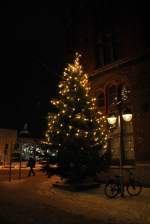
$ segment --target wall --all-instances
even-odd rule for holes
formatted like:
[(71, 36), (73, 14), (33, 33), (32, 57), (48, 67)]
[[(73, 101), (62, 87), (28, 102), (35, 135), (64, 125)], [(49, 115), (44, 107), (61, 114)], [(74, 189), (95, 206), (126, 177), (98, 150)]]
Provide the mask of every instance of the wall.
[[(4, 161), (4, 162), (9, 160), (10, 159), (10, 155), (13, 150), (15, 145), (17, 141), (17, 130), (7, 129), (0, 129), (0, 161)], [(5, 148), (6, 144), (8, 144), (8, 148)]]

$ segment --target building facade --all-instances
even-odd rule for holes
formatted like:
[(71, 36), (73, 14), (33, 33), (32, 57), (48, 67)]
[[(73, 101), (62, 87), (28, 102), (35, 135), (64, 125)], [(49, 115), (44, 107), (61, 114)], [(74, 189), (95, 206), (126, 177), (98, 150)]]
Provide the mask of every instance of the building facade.
[[(118, 110), (115, 101), (124, 98), (127, 93), (128, 97), (123, 104), (123, 107), (129, 108), (133, 115), (132, 122), (123, 122), (123, 152), (122, 156), (124, 167), (132, 167), (136, 168), (137, 173), (144, 184), (150, 184), (150, 144), (149, 137), (150, 115), (150, 40), (150, 33), (148, 29), (148, 19), (149, 15), (146, 11), (146, 6), (142, 7), (138, 7), (138, 2), (136, 6), (128, 1), (118, 3), (110, 0), (104, 1), (95, 1), (91, 2), (83, 1), (76, 6), (72, 6), (66, 15), (65, 25), (66, 33), (66, 60), (71, 60), (72, 55), (77, 51), (82, 54), (82, 63), (85, 70), (89, 75), (93, 91), (97, 98), (97, 104), (106, 116), (113, 112), (117, 114)], [(112, 172), (118, 172), (118, 166), (120, 158), (120, 130), (119, 125), (115, 125), (111, 134), (111, 140)]]
[(18, 165), (21, 159), (22, 166), (26, 166), (26, 162), (29, 158), (30, 157), (37, 157), (36, 159), (38, 160), (38, 153), (41, 153), (41, 149), (39, 146), (41, 142), (41, 139), (34, 138), (30, 136), (29, 132), (26, 131), (28, 130), (22, 130), (20, 134), (20, 131), (18, 134), (18, 130), (14, 129), (6, 129), (2, 128), (4, 129), (0, 129), (0, 164), (2, 167), (6, 167), (10, 166), (10, 160), (11, 162), (11, 166), (13, 167), (18, 166)]
[(9, 129), (0, 129), (0, 159), (1, 165), (6, 163), (10, 160), (11, 154), (14, 149), (15, 145), (17, 141), (17, 130)]

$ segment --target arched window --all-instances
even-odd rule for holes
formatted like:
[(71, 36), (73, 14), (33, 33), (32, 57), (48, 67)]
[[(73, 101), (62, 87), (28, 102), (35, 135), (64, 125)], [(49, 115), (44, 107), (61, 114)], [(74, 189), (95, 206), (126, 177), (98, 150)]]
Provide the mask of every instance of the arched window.
[(111, 85), (113, 86), (108, 87), (108, 95), (107, 93), (108, 98), (107, 96), (108, 108), (110, 108), (115, 102), (115, 100), (117, 96), (117, 87), (115, 85)]
[(105, 106), (105, 102), (104, 93), (103, 92), (99, 92), (101, 93), (97, 94), (97, 106), (101, 108)]

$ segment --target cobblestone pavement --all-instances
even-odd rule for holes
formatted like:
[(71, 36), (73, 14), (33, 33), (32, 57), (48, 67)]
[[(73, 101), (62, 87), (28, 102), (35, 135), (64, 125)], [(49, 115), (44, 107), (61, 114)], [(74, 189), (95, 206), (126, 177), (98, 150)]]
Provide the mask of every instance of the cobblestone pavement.
[(131, 198), (126, 193), (125, 198), (118, 197), (115, 199), (108, 199), (104, 194), (104, 185), (99, 188), (82, 192), (72, 192), (56, 188), (51, 185), (60, 179), (56, 176), (49, 178), (44, 174), (36, 170), (36, 176), (32, 177), (27, 177), (27, 170), (22, 172), (22, 177), (20, 181), (15, 173), (10, 183), (7, 175), (0, 175), (0, 197), (1, 201), (0, 212), (0, 223), (5, 224), (22, 224), (27, 223), (45, 224), (49, 223), (53, 224), (57, 223), (62, 224), (77, 224), (81, 223), (92, 224), (138, 224), (150, 224), (150, 188), (144, 188), (140, 196)]

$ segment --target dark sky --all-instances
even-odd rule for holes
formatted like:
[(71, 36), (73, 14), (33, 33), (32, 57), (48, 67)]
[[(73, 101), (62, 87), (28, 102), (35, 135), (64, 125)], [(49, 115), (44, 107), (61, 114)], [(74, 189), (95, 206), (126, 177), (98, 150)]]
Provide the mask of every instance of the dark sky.
[(9, 5), (1, 7), (0, 14), (1, 43), (0, 52), (1, 57), (0, 64), (1, 81), (0, 94), (0, 128), (16, 128), (21, 129), (24, 125), (24, 123), (28, 123), (30, 130), (34, 136), (39, 136), (45, 127), (47, 122), (45, 118), (49, 109), (49, 99), (55, 95), (56, 91), (56, 85), (61, 74), (64, 64), (63, 57), (64, 59), (64, 43), (63, 20), (65, 5), (60, 3), (56, 0), (54, 4), (43, 7), (36, 4), (36, 8), (34, 5)]
[(56, 88), (63, 69), (66, 64), (64, 60), (64, 44), (65, 40), (64, 35), (64, 17), (69, 8), (72, 7), (78, 8), (78, 4), (71, 0), (67, 1), (54, 0), (56, 1), (49, 1), (49, 5), (44, 6), (38, 5), (37, 1), (30, 1), (30, 4), (25, 1), (10, 1), (11, 3), (5, 5), (0, 7), (0, 79), (0, 128), (15, 128), (19, 129), (23, 128), (24, 124), (28, 123), (31, 132), (33, 136), (40, 136), (46, 127), (47, 121), (46, 119), (49, 108), (50, 110), (49, 100), (56, 95)]

